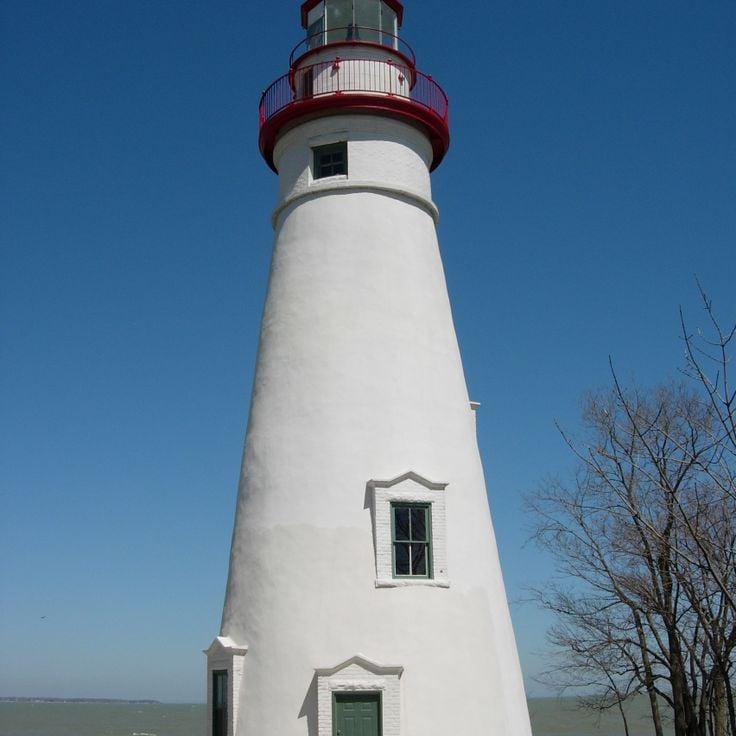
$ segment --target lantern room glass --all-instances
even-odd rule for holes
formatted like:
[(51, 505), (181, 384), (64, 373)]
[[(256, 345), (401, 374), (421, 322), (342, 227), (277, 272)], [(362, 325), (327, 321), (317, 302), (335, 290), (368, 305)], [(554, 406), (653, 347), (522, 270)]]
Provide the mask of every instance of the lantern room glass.
[(322, 44), (322, 40), (324, 33), (324, 2), (320, 2), (308, 12), (307, 21), (307, 31), (308, 47), (311, 48)]
[(373, 2), (369, 0), (354, 0), (353, 20), (357, 35), (359, 33), (357, 40), (367, 41), (375, 43), (381, 43), (381, 10), (379, 2)]
[(352, 0), (325, 0), (326, 14), (326, 43), (333, 43), (351, 39), (353, 13)]
[(398, 17), (396, 11), (384, 2), (380, 2), (381, 18), (382, 44), (397, 49), (398, 21)]
[(380, 44), (397, 49), (397, 39), (398, 21), (396, 12), (384, 0), (323, 0), (309, 11), (307, 19), (307, 44), (309, 49), (329, 43), (338, 43), (344, 41), (362, 41)]

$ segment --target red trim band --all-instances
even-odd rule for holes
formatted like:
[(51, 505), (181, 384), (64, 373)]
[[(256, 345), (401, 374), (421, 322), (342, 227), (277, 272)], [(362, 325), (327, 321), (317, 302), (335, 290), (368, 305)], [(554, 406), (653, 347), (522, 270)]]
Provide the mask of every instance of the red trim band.
[(400, 96), (383, 96), (351, 92), (326, 95), (292, 102), (262, 122), (259, 137), (259, 148), (270, 169), (278, 173), (273, 160), (273, 151), (279, 136), (298, 122), (334, 114), (362, 113), (371, 114), (384, 114), (410, 123), (422, 129), (428, 136), (432, 145), (433, 155), (430, 171), (434, 170), (441, 162), (449, 147), (450, 139), (448, 121), (430, 109), (410, 99)]

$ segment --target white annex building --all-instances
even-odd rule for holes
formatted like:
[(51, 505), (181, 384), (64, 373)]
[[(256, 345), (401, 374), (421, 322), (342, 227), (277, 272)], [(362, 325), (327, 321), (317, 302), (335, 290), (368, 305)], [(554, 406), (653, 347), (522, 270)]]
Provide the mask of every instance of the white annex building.
[(449, 145), (447, 97), (434, 80), (417, 69), (412, 49), (397, 36), (404, 9), (398, 0), (306, 0), (300, 10), (306, 37), (292, 53), (288, 72), (265, 91), (260, 106), (260, 148), (267, 163), (278, 175), (278, 200), (272, 216), (275, 242), (250, 408), (221, 632), (208, 649), (208, 736), (527, 736), (531, 734), (522, 680), (492, 526), (476, 438), (474, 403), (469, 401), (436, 236), (437, 208), (431, 196), (430, 171), (439, 165)]

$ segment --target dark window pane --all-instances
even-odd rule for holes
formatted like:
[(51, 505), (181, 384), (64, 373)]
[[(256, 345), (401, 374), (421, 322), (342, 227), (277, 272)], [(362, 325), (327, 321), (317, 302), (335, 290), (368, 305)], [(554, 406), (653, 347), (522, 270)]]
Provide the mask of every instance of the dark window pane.
[(412, 575), (420, 575), (424, 576), (427, 574), (426, 561), (426, 546), (423, 544), (415, 544), (411, 546), (411, 559)]
[(213, 701), (216, 706), (221, 706), (227, 703), (227, 671), (213, 671)]
[(410, 545), (401, 543), (394, 545), (395, 555), (395, 575), (410, 575)]
[(411, 540), (427, 541), (426, 514), (426, 508), (411, 508)]
[(410, 515), (410, 509), (407, 507), (394, 507), (395, 521), (395, 540), (410, 540), (410, 525), (409, 521)]
[(396, 503), (391, 506), (393, 530), (394, 575), (410, 577), (431, 577), (431, 552), (429, 523), (430, 519), (430, 508), (428, 504), (406, 503)]
[(317, 179), (337, 175), (347, 175), (347, 143), (343, 142), (336, 144), (315, 148), (314, 151), (314, 178)]
[(345, 173), (345, 168), (343, 156), (343, 151), (337, 151), (327, 155), (323, 159), (322, 164), (323, 176), (331, 176)]
[(228, 679), (226, 670), (213, 671), (212, 716), (212, 732), (213, 736), (227, 736), (228, 716), (228, 709), (227, 686)]

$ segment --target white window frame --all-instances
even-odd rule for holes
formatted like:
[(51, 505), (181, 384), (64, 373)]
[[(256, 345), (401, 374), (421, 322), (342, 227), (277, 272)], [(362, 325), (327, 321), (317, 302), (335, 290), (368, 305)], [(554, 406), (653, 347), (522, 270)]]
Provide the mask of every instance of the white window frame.
[[(370, 480), (367, 485), (371, 498), (373, 522), (376, 574), (375, 587), (401, 587), (417, 585), (448, 588), (450, 584), (447, 561), (446, 489), (448, 483), (439, 483), (431, 481), (411, 470), (391, 480)], [(430, 505), (431, 529), (431, 565), (432, 577), (394, 577), (392, 527), (392, 507), (393, 503), (415, 503)]]

